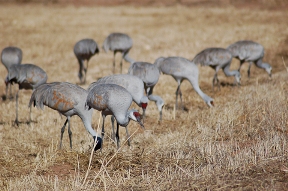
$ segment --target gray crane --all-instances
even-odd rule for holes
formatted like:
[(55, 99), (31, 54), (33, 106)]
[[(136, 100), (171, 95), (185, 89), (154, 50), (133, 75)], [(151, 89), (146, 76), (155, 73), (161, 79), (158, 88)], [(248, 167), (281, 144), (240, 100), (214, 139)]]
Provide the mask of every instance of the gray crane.
[(155, 102), (159, 112), (159, 121), (163, 120), (162, 119), (162, 110), (165, 103), (163, 99), (159, 96), (157, 95), (153, 95), (153, 90), (158, 81), (160, 76), (160, 72), (157, 66), (153, 64), (146, 62), (134, 62), (130, 67), (128, 73), (128, 74), (136, 76), (140, 78), (144, 82), (144, 86), (146, 94), (148, 97), (148, 99)]
[[(16, 83), (20, 86), (16, 94), (16, 117), (15, 122), (17, 126), (19, 125), (18, 116), (18, 98), (19, 90), (24, 89), (31, 89), (33, 90), (39, 86), (44, 83), (46, 83), (48, 77), (45, 71), (39, 67), (35, 65), (31, 64), (15, 64), (9, 67), (8, 75), (5, 81), (7, 83), (12, 83), (10, 84)], [(31, 109), (30, 107), (29, 124), (31, 121)]]
[[(1, 60), (2, 64), (6, 67), (7, 71), (9, 71), (9, 67), (13, 65), (14, 64), (21, 64), (22, 60), (22, 51), (21, 49), (17, 47), (16, 47), (11, 46), (4, 48), (1, 53)], [(8, 86), (10, 86), (10, 96), (8, 97), (12, 98), (11, 87), (10, 83), (5, 83), (6, 87), (5, 95), (7, 99), (8, 93)]]
[(84, 89), (77, 85), (66, 82), (55, 82), (51, 83), (46, 83), (41, 85), (37, 87), (30, 98), (29, 107), (33, 104), (33, 106), (39, 108), (43, 110), (44, 106), (45, 105), (52, 109), (56, 110), (67, 118), (62, 128), (61, 127), (60, 146), (58, 147), (62, 148), (62, 144), (63, 134), (68, 121), (68, 132), (70, 143), (70, 147), (72, 150), (72, 132), (70, 128), (70, 118), (75, 115), (80, 117), (86, 129), (92, 136), (95, 142), (97, 136), (97, 144), (95, 147), (95, 151), (100, 149), (102, 140), (97, 134), (91, 126), (93, 110), (86, 110), (85, 107), (86, 98), (88, 94), (88, 91)]
[(132, 39), (127, 34), (119, 33), (111, 33), (104, 41), (103, 46), (103, 50), (104, 48), (105, 52), (108, 52), (109, 50), (114, 52), (113, 63), (113, 75), (115, 72), (115, 56), (117, 52), (118, 52), (122, 53), (122, 57), (120, 63), (120, 73), (122, 73), (123, 58), (124, 59), (128, 62), (133, 64), (134, 60), (130, 58), (128, 54), (129, 52), (132, 47), (133, 43)]
[(262, 60), (264, 56), (265, 50), (264, 52), (264, 47), (258, 43), (252, 41), (246, 40), (242, 40), (244, 41), (239, 41), (232, 44), (227, 47), (227, 48), (232, 54), (232, 56), (240, 60), (240, 65), (238, 70), (240, 73), (241, 66), (242, 66), (244, 62), (249, 62), (249, 65), (247, 73), (248, 73), (248, 77), (250, 78), (250, 70), (251, 66), (253, 63), (259, 68), (266, 69), (264, 70), (268, 73), (271, 78), (272, 74), (272, 68), (270, 64), (262, 62)]
[[(119, 149), (119, 125), (125, 127), (128, 140), (130, 136), (127, 129), (127, 125), (129, 124), (130, 119), (131, 119), (139, 123), (144, 130), (144, 126), (141, 121), (140, 115), (138, 111), (134, 109), (128, 110), (132, 102), (132, 97), (130, 93), (124, 88), (118, 85), (114, 84), (99, 84), (92, 87), (88, 89), (88, 94), (86, 102), (86, 106), (89, 110), (92, 108), (102, 112), (102, 116), (113, 115), (116, 119), (117, 122), (116, 137), (117, 148)], [(104, 135), (102, 134), (102, 140)]]
[[(101, 84), (115, 84), (120, 86), (126, 89), (131, 95), (133, 100), (138, 106), (142, 108), (143, 112), (143, 116), (145, 115), (145, 111), (148, 104), (148, 100), (147, 96), (144, 95), (144, 88), (143, 81), (139, 78), (138, 77), (126, 74), (115, 74), (117, 75), (113, 75), (107, 76), (102, 78), (97, 81), (90, 84), (89, 89), (92, 89), (94, 85), (95, 86)], [(102, 138), (104, 135), (104, 127), (105, 115), (102, 115), (103, 119), (102, 130)], [(114, 132), (114, 117), (112, 114), (111, 119), (112, 125), (112, 129)], [(130, 142), (128, 138), (128, 143), (130, 146)]]
[(215, 106), (214, 105), (213, 99), (204, 93), (200, 88), (198, 82), (198, 78), (199, 74), (198, 67), (192, 62), (185, 58), (179, 57), (171, 57), (163, 58), (165, 57), (161, 57), (157, 59), (156, 59), (155, 63), (154, 63), (163, 74), (171, 75), (176, 81), (177, 81), (178, 85), (176, 92), (176, 108), (178, 108), (177, 105), (178, 95), (180, 95), (181, 105), (182, 107), (182, 94), (180, 88), (181, 83), (185, 80), (185, 79), (189, 81), (194, 89), (198, 94), (205, 102), (209, 107)]
[[(85, 84), (86, 80), (86, 76), (88, 68), (88, 64), (91, 57), (100, 52), (97, 44), (93, 39), (82, 39), (75, 44), (74, 49), (74, 53), (78, 61), (79, 65), (79, 69), (78, 76), (80, 80), (80, 83)], [(85, 59), (87, 61), (86, 68), (84, 65)], [(85, 76), (83, 78), (83, 71)]]
[(220, 69), (222, 69), (225, 75), (228, 76), (234, 76), (235, 80), (234, 84), (240, 85), (241, 76), (239, 71), (235, 70), (230, 71), (230, 68), (232, 59), (232, 55), (230, 51), (226, 49), (222, 48), (208, 48), (201, 51), (201, 52), (196, 55), (192, 61), (196, 64), (200, 64), (203, 66), (209, 66), (215, 70), (215, 73), (212, 82), (212, 87), (214, 91), (214, 85), (216, 81), (216, 83), (218, 87), (218, 90), (220, 90), (220, 85), (219, 80), (217, 74)]

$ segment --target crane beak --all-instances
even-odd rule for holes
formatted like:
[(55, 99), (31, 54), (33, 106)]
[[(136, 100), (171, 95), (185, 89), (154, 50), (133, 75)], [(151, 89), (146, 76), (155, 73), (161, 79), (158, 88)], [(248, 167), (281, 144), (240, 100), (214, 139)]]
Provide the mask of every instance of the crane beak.
[[(96, 151), (102, 148), (102, 138), (101, 137), (97, 137), (95, 149), (94, 147), (94, 151)], [(93, 138), (95, 143), (95, 141), (96, 137), (94, 136)]]
[(138, 123), (140, 124), (143, 129), (145, 129), (145, 128), (142, 122), (141, 123), (141, 119), (140, 116), (137, 116), (136, 118)]

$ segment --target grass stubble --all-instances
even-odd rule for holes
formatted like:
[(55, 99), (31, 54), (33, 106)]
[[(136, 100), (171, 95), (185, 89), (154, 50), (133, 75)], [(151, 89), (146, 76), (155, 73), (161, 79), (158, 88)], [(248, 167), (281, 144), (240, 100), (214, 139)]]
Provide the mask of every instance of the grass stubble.
[[(226, 47), (237, 40), (250, 39), (259, 42), (264, 45), (266, 52), (264, 61), (270, 62), (273, 67), (273, 75), (270, 80), (265, 71), (252, 66), (251, 79), (247, 78), (247, 63), (241, 68), (242, 87), (231, 87), (234, 79), (225, 77), (222, 71), (218, 74), (222, 84), (221, 91), (212, 91), (211, 83), (214, 70), (199, 66), (200, 75), (199, 82), (202, 91), (214, 98), (216, 107), (209, 109), (196, 93), (188, 82), (183, 82), (181, 87), (186, 111), (174, 110), (176, 83), (170, 76), (161, 75), (160, 79), (154, 90), (156, 95), (160, 95), (166, 102), (163, 113), (163, 121), (158, 123), (158, 112), (154, 103), (149, 101), (144, 131), (132, 121), (128, 126), (132, 139), (131, 149), (126, 145), (124, 128), (120, 129), (121, 147), (117, 152), (115, 144), (110, 137), (111, 130), (108, 118), (106, 124), (106, 132), (103, 151), (91, 154), (93, 139), (86, 131), (79, 117), (72, 117), (73, 151), (69, 149), (68, 137), (66, 132), (63, 141), (63, 149), (59, 150), (60, 129), (65, 121), (57, 112), (46, 107), (43, 111), (32, 108), (33, 123), (29, 126), (26, 122), (29, 116), (28, 102), (32, 91), (21, 91), (19, 101), (19, 119), (22, 123), (17, 127), (13, 126), (15, 115), (15, 100), (9, 101), (0, 100), (0, 169), (0, 186), (1, 190), (133, 190), (284, 190), (288, 188), (287, 155), (288, 122), (287, 99), (288, 22), (285, 10), (254, 9), (244, 8), (238, 9), (232, 6), (222, 7), (211, 7), (157, 6), (147, 7), (127, 6), (105, 7), (89, 6), (25, 4), (21, 6), (14, 4), (5, 4), (0, 6), (0, 46), (3, 48), (10, 45), (19, 46), (23, 51), (23, 63), (33, 63), (43, 68), (48, 73), (48, 82), (57, 81), (66, 81), (78, 84), (77, 72), (78, 64), (73, 52), (74, 43), (82, 38), (94, 38), (100, 47), (108, 33), (118, 31), (128, 33), (133, 39), (134, 45), (130, 52), (132, 58), (153, 63), (155, 59), (161, 56), (180, 56), (191, 59), (205, 47)], [(112, 74), (112, 53), (101, 52), (90, 60), (86, 88), (91, 83), (101, 77)], [(99, 112), (95, 111), (93, 115), (93, 126), (99, 134), (101, 122)], [(0, 66), (1, 79), (5, 78), (7, 72), (4, 66)], [(234, 59), (231, 68), (236, 69), (239, 63)], [(127, 72), (129, 65), (124, 62), (124, 72)], [(4, 83), (0, 83), (0, 88), (4, 94)], [(13, 91), (17, 89), (14, 84)]]

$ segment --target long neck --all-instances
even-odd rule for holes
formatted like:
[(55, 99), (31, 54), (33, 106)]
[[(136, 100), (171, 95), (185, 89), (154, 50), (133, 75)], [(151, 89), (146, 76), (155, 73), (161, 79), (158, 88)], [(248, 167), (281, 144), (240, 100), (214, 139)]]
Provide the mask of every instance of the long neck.
[(203, 92), (200, 88), (198, 83), (198, 79), (194, 78), (196, 79), (192, 80), (188, 79), (189, 83), (190, 82), (194, 89), (198, 94), (205, 102), (207, 104), (210, 106), (210, 101), (214, 100), (211, 98)]
[(130, 58), (128, 53), (124, 56), (124, 60), (128, 62), (132, 65), (135, 61), (131, 58)]
[(163, 99), (159, 96), (151, 94), (151, 95), (148, 96), (148, 99), (152, 101), (156, 102), (157, 107), (160, 112), (162, 109), (162, 105), (163, 107), (164, 103)]
[(86, 129), (93, 137), (96, 136), (97, 138), (97, 134), (94, 129), (93, 130), (91, 123), (92, 125), (92, 119), (93, 109), (91, 109), (86, 112), (82, 114), (84, 115), (79, 115), (80, 119), (81, 118)]
[(115, 119), (116, 117), (117, 123), (121, 126), (126, 127), (128, 125), (130, 120), (129, 115), (129, 111), (125, 114), (127, 115), (114, 115)]
[(262, 60), (263, 59), (259, 60), (254, 64), (259, 68), (261, 68), (265, 69), (270, 67), (271, 66), (267, 63), (263, 63)]
[(239, 72), (236, 70), (234, 70), (230, 71), (230, 64), (226, 65), (228, 66), (225, 66), (223, 70), (226, 76), (234, 76), (238, 74)]

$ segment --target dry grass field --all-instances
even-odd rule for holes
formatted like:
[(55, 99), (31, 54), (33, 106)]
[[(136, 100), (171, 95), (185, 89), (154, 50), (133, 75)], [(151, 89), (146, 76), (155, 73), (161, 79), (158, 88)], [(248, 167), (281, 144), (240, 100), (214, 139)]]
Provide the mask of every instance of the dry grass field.
[[(27, 89), (19, 92), (19, 127), (12, 125), (15, 118), (15, 100), (0, 100), (0, 190), (280, 190), (288, 190), (288, 72), (288, 11), (279, 7), (271, 7), (244, 6), (240, 8), (227, 4), (223, 6), (187, 6), (180, 5), (166, 6), (162, 5), (146, 6), (83, 6), (72, 4), (0, 4), (0, 49), (9, 46), (19, 46), (23, 52), (23, 63), (33, 63), (44, 69), (48, 75), (48, 82), (63, 81), (78, 83), (78, 64), (73, 52), (74, 43), (83, 38), (92, 38), (101, 46), (106, 36), (115, 31), (128, 33), (133, 39), (134, 45), (129, 54), (134, 60), (152, 62), (160, 56), (179, 56), (191, 59), (204, 48), (213, 47), (226, 47), (237, 40), (247, 39), (257, 41), (265, 47), (264, 61), (269, 62), (274, 69), (271, 79), (264, 70), (252, 66), (250, 80), (247, 76), (248, 63), (241, 68), (242, 84), (239, 88), (233, 86), (234, 78), (225, 76), (223, 72), (218, 72), (222, 90), (213, 92), (211, 84), (214, 70), (208, 67), (199, 67), (199, 83), (202, 90), (214, 99), (215, 107), (209, 108), (195, 92), (188, 82), (184, 81), (181, 87), (185, 110), (174, 110), (177, 82), (170, 76), (162, 75), (153, 92), (165, 100), (162, 123), (158, 123), (158, 111), (154, 102), (149, 102), (144, 132), (133, 120), (129, 125), (129, 130), (132, 136), (132, 146), (128, 148), (124, 128), (120, 128), (121, 148), (117, 152), (115, 143), (110, 139), (111, 127), (108, 118), (106, 124), (106, 135), (102, 152), (97, 151), (91, 155), (92, 138), (86, 131), (79, 117), (72, 117), (73, 149), (69, 148), (68, 132), (64, 133), (63, 148), (59, 149), (60, 130), (65, 120), (59, 113), (47, 107), (43, 111), (32, 107), (32, 123), (28, 126), (29, 112), (28, 104), (32, 91)], [(104, 76), (112, 74), (112, 52), (106, 53), (102, 50), (90, 60), (85, 89), (91, 83)], [(5, 67), (0, 64), (0, 95), (4, 95), (5, 89), (4, 79), (7, 74)], [(100, 113), (96, 110), (93, 114), (93, 127), (99, 134)], [(240, 63), (233, 58), (231, 69), (237, 69)], [(123, 71), (127, 73), (129, 66), (125, 61)], [(12, 89), (14, 94), (19, 86), (14, 85)], [(134, 103), (131, 107), (139, 109)], [(115, 71), (119, 71), (118, 63)]]

